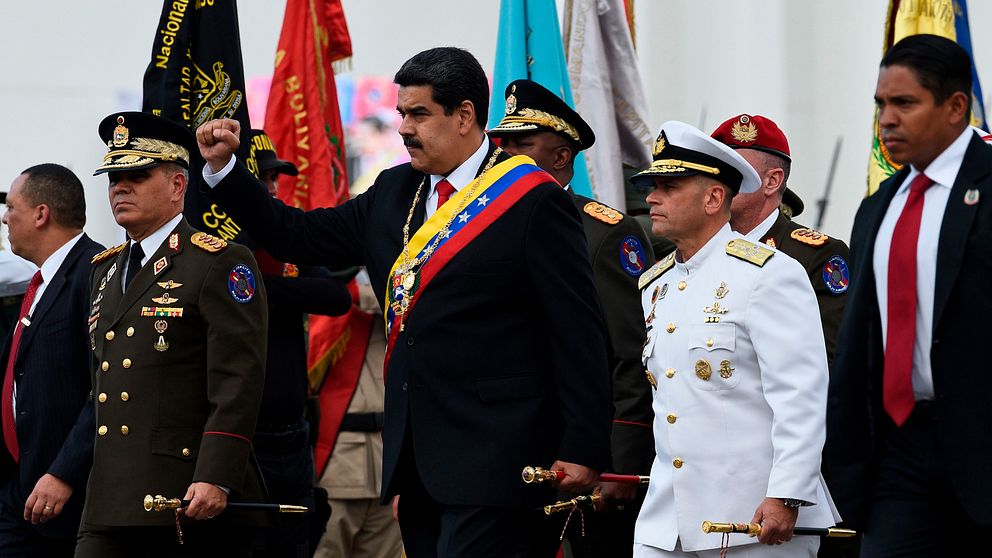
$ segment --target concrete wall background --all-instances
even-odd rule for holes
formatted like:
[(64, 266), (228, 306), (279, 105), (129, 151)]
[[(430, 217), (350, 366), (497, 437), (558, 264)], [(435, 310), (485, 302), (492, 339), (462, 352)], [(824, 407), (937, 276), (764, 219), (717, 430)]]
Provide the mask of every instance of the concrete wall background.
[[(816, 217), (815, 201), (822, 194), (834, 144), (839, 136), (844, 140), (824, 230), (845, 239), (864, 189), (874, 89), (886, 0), (835, 0), (831, 2), (800, 2), (784, 0), (636, 0), (636, 29), (641, 68), (647, 88), (653, 128), (670, 119), (681, 119), (709, 131), (726, 118), (744, 112), (764, 114), (776, 120), (789, 136), (794, 158), (791, 186), (806, 200), (808, 210), (799, 220), (810, 224)], [(0, 37), (0, 121), (4, 135), (0, 169), (0, 189), (4, 190), (23, 168), (43, 161), (59, 162), (74, 169), (87, 186), (88, 233), (107, 245), (123, 238), (110, 214), (106, 197), (106, 179), (89, 176), (105, 151), (95, 132), (100, 119), (114, 110), (140, 108), (141, 77), (148, 60), (161, 3), (148, 0), (102, 0), (98, 2), (47, 1), (43, 2), (2, 2), (0, 15), (7, 29)], [(495, 53), (498, 0), (343, 0), (354, 45), (353, 72), (390, 75), (413, 53), (440, 44), (463, 46), (475, 53), (485, 68), (491, 68)], [(242, 0), (239, 4), (242, 39), (247, 76), (269, 75), (285, 6), (283, 1)], [(970, 14), (979, 74), (988, 92), (992, 86), (992, 41), (981, 22), (992, 22), (992, 3), (971, 1)]]

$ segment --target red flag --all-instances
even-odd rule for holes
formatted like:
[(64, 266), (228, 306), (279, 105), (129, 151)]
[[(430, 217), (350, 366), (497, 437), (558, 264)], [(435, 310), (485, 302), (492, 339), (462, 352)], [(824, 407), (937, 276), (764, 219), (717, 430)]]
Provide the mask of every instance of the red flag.
[[(342, 126), (332, 64), (351, 56), (351, 43), (340, 0), (288, 0), (275, 61), (275, 68), (266, 113), (265, 129), (279, 151), (280, 157), (296, 164), (300, 172), (296, 177), (285, 176), (279, 183), (278, 197), (286, 203), (306, 210), (335, 206), (349, 199)], [(310, 319), (308, 367), (312, 387), (318, 388), (327, 369), (344, 352), (348, 337), (348, 318), (311, 315)]]

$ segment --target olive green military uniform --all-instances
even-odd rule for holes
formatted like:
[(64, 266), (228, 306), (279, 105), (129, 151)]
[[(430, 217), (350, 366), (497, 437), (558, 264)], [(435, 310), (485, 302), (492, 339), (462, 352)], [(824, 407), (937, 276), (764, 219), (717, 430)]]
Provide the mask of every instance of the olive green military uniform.
[[(135, 526), (175, 526), (175, 514), (143, 511), (142, 500), (146, 494), (182, 498), (192, 482), (206, 482), (230, 490), (229, 501), (256, 501), (265, 499), (259, 474), (248, 463), (263, 384), (267, 314), (265, 293), (255, 261), (248, 249), (196, 232), (183, 218), (122, 293), (127, 253), (127, 242), (96, 256), (92, 278), (91, 339), (96, 364), (93, 381), (97, 428), (92, 472), (89, 478), (82, 531)], [(211, 525), (229, 524), (238, 516), (224, 512)]]
[(849, 257), (849, 248), (844, 242), (815, 231), (790, 220), (780, 213), (773, 225), (761, 238), (761, 242), (776, 248), (800, 262), (806, 270), (817, 297), (821, 320), (826, 343), (828, 362), (832, 362), (835, 349), (837, 336), (846, 299), (849, 279), (847, 264)]

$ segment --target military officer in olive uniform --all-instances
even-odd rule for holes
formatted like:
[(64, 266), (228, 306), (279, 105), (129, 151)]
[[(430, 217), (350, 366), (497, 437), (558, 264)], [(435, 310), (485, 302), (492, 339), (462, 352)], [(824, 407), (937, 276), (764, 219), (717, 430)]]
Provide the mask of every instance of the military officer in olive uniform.
[[(651, 391), (644, 379), (644, 367), (639, 358), (645, 329), (638, 298), (637, 279), (655, 261), (650, 241), (641, 226), (633, 219), (592, 199), (575, 194), (569, 189), (575, 157), (595, 143), (594, 133), (585, 121), (558, 96), (534, 81), (522, 79), (510, 83), (505, 90), (506, 116), (489, 134), (500, 139), (504, 149), (511, 154), (529, 156), (569, 192), (581, 215), (598, 295), (608, 333), (615, 413), (612, 436), (613, 469), (619, 473), (647, 475), (654, 456), (652, 433)], [(638, 497), (637, 486), (611, 484), (600, 487), (605, 502), (601, 509), (607, 514), (586, 517), (584, 538), (579, 522), (574, 523), (574, 534), (569, 531), (569, 541), (575, 557), (609, 556), (613, 557), (630, 556), (634, 522), (643, 493)]]
[[(708, 558), (720, 555), (721, 536), (702, 533), (702, 521), (759, 523), (763, 530), (757, 541), (744, 535), (729, 537), (729, 556), (814, 557), (819, 543), (817, 537), (792, 537), (795, 525), (818, 527), (834, 525), (835, 519), (820, 473), (820, 453), (825, 435), (827, 360), (812, 287), (799, 263), (732, 230), (729, 223), (733, 195), (756, 191), (762, 183), (753, 168), (733, 150), (683, 122), (664, 123), (654, 149), (654, 162), (634, 179), (654, 184), (648, 197), (654, 232), (675, 241), (678, 250), (648, 270), (640, 279), (647, 334), (642, 356), (654, 389), (654, 433), (657, 456), (651, 470), (651, 484), (636, 524), (634, 557), (647, 558), (699, 556)], [(755, 542), (781, 546), (755, 547)]]
[[(267, 314), (265, 292), (253, 257), (247, 249), (192, 229), (182, 215), (191, 149), (196, 149), (192, 134), (184, 127), (148, 113), (119, 113), (101, 121), (99, 135), (110, 149), (95, 174), (109, 173), (109, 199), (116, 222), (126, 229), (129, 240), (94, 257), (89, 333), (96, 363), (93, 382), (97, 426), (93, 464), (76, 552), (76, 557), (156, 556), (247, 555), (251, 542), (234, 513), (223, 513), (229, 500), (264, 500), (261, 478), (248, 462), (263, 384)], [(191, 500), (180, 522), (174, 513), (144, 512), (141, 501), (147, 493)]]
[(850, 279), (848, 267), (849, 249), (844, 242), (791, 221), (803, 211), (802, 199), (786, 186), (792, 164), (788, 139), (775, 122), (763, 116), (742, 114), (724, 121), (713, 133), (712, 137), (732, 148), (752, 165), (760, 177), (761, 185), (756, 192), (734, 196), (732, 206), (731, 227), (750, 239), (778, 249), (801, 263), (806, 270), (817, 297), (829, 364), (832, 360)]

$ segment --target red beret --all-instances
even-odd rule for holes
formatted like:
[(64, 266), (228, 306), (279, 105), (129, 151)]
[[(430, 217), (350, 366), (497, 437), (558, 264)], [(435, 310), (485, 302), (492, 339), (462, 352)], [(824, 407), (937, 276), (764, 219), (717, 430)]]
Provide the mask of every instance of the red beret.
[(780, 156), (791, 161), (790, 151), (787, 138), (778, 126), (771, 119), (758, 115), (741, 114), (726, 121), (722, 124), (712, 133), (712, 137), (734, 149), (743, 148), (760, 150)]

